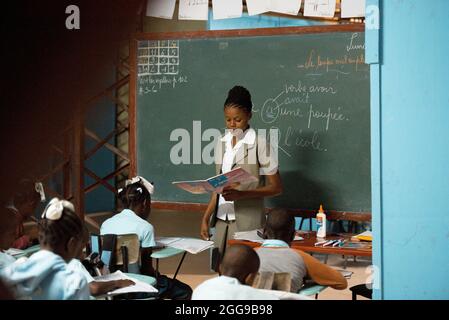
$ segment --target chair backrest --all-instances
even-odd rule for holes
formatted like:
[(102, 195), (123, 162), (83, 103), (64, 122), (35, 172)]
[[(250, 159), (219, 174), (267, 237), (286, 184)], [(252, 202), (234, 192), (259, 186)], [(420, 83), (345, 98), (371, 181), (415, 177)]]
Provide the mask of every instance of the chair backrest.
[(100, 255), (102, 251), (101, 248), (101, 239), (100, 235), (96, 234), (90, 234), (90, 253), (96, 253), (99, 255)]
[(256, 277), (254, 281), (252, 286), (256, 288), (263, 289), (274, 290), (285, 291), (290, 292), (291, 288), (291, 274), (286, 272), (279, 273), (271, 272), (259, 272)]
[(101, 244), (102, 248), (101, 255), (101, 261), (108, 266), (110, 271), (113, 272), (120, 269), (124, 272), (128, 272), (128, 267), (131, 265), (138, 266), (140, 259), (140, 243), (137, 235), (135, 234), (116, 235), (112, 234), (101, 235)]
[[(140, 243), (137, 234), (127, 234), (125, 235), (118, 235), (117, 237), (115, 251), (115, 258), (116, 256), (115, 263), (116, 265), (133, 264), (140, 262)], [(125, 254), (123, 248), (126, 248), (127, 254)]]

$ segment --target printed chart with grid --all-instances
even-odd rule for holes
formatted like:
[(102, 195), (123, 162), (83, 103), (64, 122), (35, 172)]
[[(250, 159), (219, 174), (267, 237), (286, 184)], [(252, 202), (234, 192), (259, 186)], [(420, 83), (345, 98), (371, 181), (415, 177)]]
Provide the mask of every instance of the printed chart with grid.
[(138, 51), (138, 76), (165, 75), (177, 75), (179, 71), (179, 40), (155, 40), (153, 41), (143, 41), (139, 42)]

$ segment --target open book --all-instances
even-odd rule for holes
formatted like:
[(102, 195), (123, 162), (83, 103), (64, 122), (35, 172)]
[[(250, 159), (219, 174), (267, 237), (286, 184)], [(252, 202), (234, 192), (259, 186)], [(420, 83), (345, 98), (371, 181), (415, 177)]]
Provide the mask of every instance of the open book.
[(170, 247), (183, 250), (188, 252), (192, 254), (196, 254), (210, 248), (214, 246), (214, 241), (207, 241), (199, 239), (192, 238), (170, 237), (156, 237), (156, 246), (163, 246)]
[[(258, 229), (254, 230), (237, 232), (234, 233), (234, 239), (239, 240), (244, 240), (258, 243), (262, 243), (266, 240), (263, 237), (263, 229)], [(294, 242), (295, 241), (304, 240), (304, 238), (299, 236), (295, 234)]]
[(108, 295), (113, 295), (126, 293), (139, 292), (146, 292), (150, 293), (159, 291), (151, 285), (144, 282), (128, 276), (120, 271), (115, 272), (110, 274), (94, 277), (95, 281), (102, 281), (125, 280), (127, 279), (132, 281), (136, 284), (121, 288), (108, 292)]
[(244, 183), (257, 182), (258, 179), (243, 169), (238, 167), (228, 172), (212, 177), (205, 180), (181, 181), (176, 181), (171, 183), (182, 189), (194, 194), (202, 194), (206, 193), (213, 192), (221, 193), (225, 187), (229, 186), (235, 183)]

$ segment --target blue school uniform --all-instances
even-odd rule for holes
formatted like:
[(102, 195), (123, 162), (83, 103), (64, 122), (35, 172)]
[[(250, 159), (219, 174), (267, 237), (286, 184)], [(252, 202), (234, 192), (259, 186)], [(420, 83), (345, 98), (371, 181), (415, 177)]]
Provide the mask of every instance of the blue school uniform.
[(152, 225), (147, 221), (141, 218), (132, 211), (133, 210), (125, 209), (123, 211), (106, 220), (102, 225), (100, 231), (101, 235), (108, 234), (114, 234), (118, 235), (129, 234), (137, 234), (142, 248), (152, 247), (156, 246), (154, 235), (154, 229)]
[(4, 269), (5, 268), (15, 262), (16, 260), (14, 257), (4, 252), (1, 252), (0, 250), (0, 270)]
[(83, 275), (88, 283), (95, 281), (95, 280), (92, 276), (84, 266), (80, 260), (76, 259), (72, 259), (68, 264), (68, 269), (79, 273)]
[(47, 300), (85, 300), (89, 299), (89, 289), (85, 277), (79, 273), (69, 269), (66, 262), (58, 255), (50, 251), (42, 250), (32, 255), (27, 261), (20, 263), (14, 263), (0, 271), (3, 280), (12, 287), (17, 298), (22, 299)]

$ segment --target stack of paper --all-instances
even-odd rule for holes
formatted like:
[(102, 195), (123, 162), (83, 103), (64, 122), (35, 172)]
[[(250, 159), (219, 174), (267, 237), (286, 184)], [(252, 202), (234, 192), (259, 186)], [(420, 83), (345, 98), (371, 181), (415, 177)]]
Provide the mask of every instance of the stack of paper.
[(157, 237), (156, 240), (156, 244), (174, 248), (184, 250), (192, 254), (196, 254), (203, 251), (213, 247), (214, 243), (213, 241), (207, 241), (199, 239), (192, 238), (170, 237)]
[[(235, 232), (234, 235), (234, 239), (239, 240), (244, 240), (253, 242), (262, 243), (264, 242), (264, 239), (258, 235), (258, 230), (249, 230), (251, 231)], [(260, 234), (260, 229), (259, 232)]]
[(156, 244), (157, 246), (162, 247), (168, 246), (172, 243), (180, 240), (182, 238), (176, 237), (157, 237), (155, 238)]
[(159, 292), (156, 288), (144, 282), (137, 280), (126, 275), (120, 271), (117, 271), (111, 274), (94, 277), (95, 281), (103, 281), (126, 280), (132, 280), (135, 284), (131, 286), (120, 288), (112, 291), (107, 294), (111, 295), (136, 292)]
[[(239, 240), (244, 240), (258, 243), (262, 243), (266, 240), (261, 237), (263, 230), (261, 229), (257, 229), (255, 230), (246, 231), (240, 232), (235, 232), (234, 235), (234, 239)], [(295, 235), (294, 241), (304, 240), (304, 238), (297, 235)]]
[(9, 249), (4, 252), (12, 256), (15, 256), (24, 255), (26, 251), (14, 248), (9, 248)]

